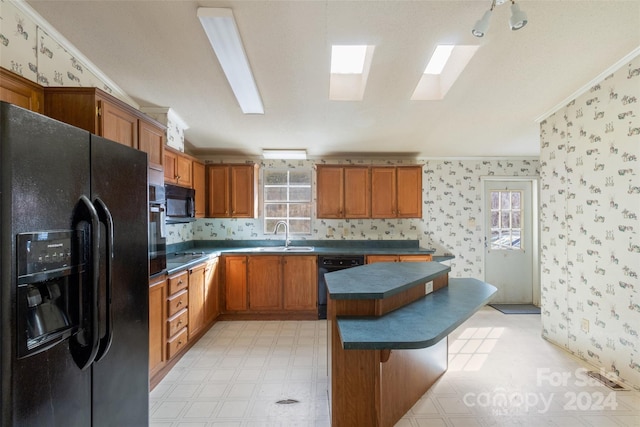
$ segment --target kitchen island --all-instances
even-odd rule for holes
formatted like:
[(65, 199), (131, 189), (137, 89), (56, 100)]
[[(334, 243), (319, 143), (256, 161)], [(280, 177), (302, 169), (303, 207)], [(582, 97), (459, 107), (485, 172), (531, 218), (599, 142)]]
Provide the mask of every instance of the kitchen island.
[[(497, 288), (478, 280), (469, 278), (448, 278), (450, 267), (434, 262), (418, 263), (383, 263), (371, 264), (326, 274), (329, 297), (328, 310), (328, 351), (329, 391), (332, 425), (337, 427), (358, 425), (377, 426), (393, 426), (435, 382), (447, 369), (448, 356), (447, 337), (450, 333), (490, 300)], [(433, 293), (426, 294), (427, 282), (433, 282)]]

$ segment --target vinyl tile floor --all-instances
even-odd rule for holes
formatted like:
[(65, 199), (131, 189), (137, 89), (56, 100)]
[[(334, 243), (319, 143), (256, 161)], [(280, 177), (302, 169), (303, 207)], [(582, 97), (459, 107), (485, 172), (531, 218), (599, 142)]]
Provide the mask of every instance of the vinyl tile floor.
[[(402, 427), (489, 427), (493, 426), (640, 427), (640, 392), (633, 390), (614, 391), (589, 378), (585, 371), (595, 369), (541, 338), (540, 315), (507, 315), (485, 306), (449, 336), (449, 369), (438, 381), (406, 414), (396, 425)], [(157, 427), (330, 426), (327, 390), (326, 321), (225, 321), (216, 323), (197, 344), (188, 351), (172, 370), (150, 394), (150, 426)]]

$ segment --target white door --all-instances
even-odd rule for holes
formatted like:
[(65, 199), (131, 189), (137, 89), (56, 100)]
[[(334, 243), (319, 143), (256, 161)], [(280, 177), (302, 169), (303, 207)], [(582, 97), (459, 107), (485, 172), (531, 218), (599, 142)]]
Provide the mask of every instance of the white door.
[(485, 239), (485, 281), (495, 286), (498, 290), (491, 302), (496, 303), (529, 304), (533, 303), (534, 289), (534, 255), (532, 182), (528, 180), (519, 180), (515, 181), (484, 179)]

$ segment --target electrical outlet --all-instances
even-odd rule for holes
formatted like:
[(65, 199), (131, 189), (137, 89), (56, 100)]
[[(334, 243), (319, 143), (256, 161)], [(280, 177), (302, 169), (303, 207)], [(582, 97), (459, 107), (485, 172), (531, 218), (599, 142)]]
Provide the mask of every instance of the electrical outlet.
[(583, 318), (581, 322), (581, 328), (583, 332), (588, 333), (589, 331), (589, 320), (584, 318)]

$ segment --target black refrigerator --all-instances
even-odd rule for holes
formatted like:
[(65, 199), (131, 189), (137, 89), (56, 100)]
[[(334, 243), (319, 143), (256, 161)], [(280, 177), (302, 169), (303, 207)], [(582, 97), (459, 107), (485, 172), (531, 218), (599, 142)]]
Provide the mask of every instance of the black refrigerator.
[(0, 342), (2, 426), (99, 426), (148, 426), (148, 249), (147, 154), (35, 113), (0, 102), (0, 251), (1, 259)]

